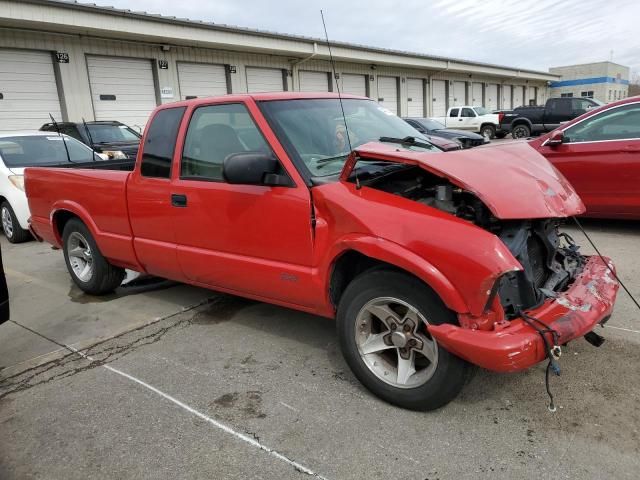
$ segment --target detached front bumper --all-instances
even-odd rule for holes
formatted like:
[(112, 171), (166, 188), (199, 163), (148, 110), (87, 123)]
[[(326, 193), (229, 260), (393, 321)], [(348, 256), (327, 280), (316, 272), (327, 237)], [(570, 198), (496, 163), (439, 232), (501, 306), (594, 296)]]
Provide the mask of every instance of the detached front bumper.
[[(428, 326), (429, 333), (442, 347), (475, 365), (498, 372), (513, 372), (526, 369), (544, 360), (547, 356), (544, 342), (540, 334), (520, 318), (501, 323), (494, 330), (488, 331), (467, 329), (448, 324)], [(558, 343), (563, 344), (588, 333), (598, 324), (608, 319), (612, 312), (619, 285), (611, 272), (599, 257), (593, 256), (588, 258), (583, 270), (567, 291), (558, 294), (557, 298), (551, 299), (538, 308), (525, 312), (548, 325), (558, 333)], [(552, 334), (548, 334), (549, 345), (553, 345)], [(613, 270), (613, 265), (609, 259), (605, 259)]]

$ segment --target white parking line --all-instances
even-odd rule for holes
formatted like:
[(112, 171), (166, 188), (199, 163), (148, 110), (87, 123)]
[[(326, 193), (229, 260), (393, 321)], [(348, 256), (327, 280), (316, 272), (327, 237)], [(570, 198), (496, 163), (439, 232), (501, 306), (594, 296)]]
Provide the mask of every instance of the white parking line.
[(638, 333), (640, 334), (640, 331), (636, 330), (629, 329), (621, 327), (618, 327), (610, 325), (605, 325), (605, 329), (610, 328), (625, 331), (627, 332)]

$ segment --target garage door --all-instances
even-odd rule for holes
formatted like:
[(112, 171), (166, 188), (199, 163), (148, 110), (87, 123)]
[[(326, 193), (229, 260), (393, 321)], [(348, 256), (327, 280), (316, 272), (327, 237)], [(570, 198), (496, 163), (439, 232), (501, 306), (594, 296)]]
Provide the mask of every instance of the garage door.
[(488, 84), (486, 88), (486, 107), (490, 110), (498, 110), (498, 84)]
[(53, 66), (51, 53), (20, 50), (0, 50), (0, 131), (9, 131), (33, 129), (38, 129), (45, 123), (50, 122), (49, 113), (57, 120), (61, 122), (61, 111)]
[(329, 92), (329, 74), (326, 72), (304, 71), (299, 71), (300, 91), (305, 92)]
[(177, 66), (180, 94), (181, 99), (186, 99), (211, 96), (229, 94), (228, 88), (226, 70), (225, 65), (216, 65), (178, 62)]
[(511, 109), (512, 107), (511, 99), (512, 93), (512, 87), (509, 85), (503, 85), (502, 90), (502, 101), (501, 108), (504, 109)]
[(522, 86), (514, 86), (513, 89), (513, 108), (519, 107), (524, 105), (524, 91), (523, 93), (524, 87)]
[(471, 105), (476, 106), (484, 106), (483, 97), (483, 87), (482, 83), (472, 83), (472, 94)]
[(249, 93), (264, 92), (284, 91), (284, 83), (283, 70), (279, 69), (251, 67), (247, 67), (246, 69), (247, 89)]
[(397, 115), (398, 111), (398, 94), (397, 77), (392, 77), (378, 76), (378, 102), (383, 106), (392, 112)]
[(444, 117), (446, 114), (447, 105), (446, 100), (446, 84), (444, 80), (433, 80), (431, 85), (432, 95), (432, 111), (431, 115), (435, 117)]
[(131, 126), (144, 127), (150, 114), (157, 104), (154, 81), (152, 70), (152, 64), (150, 60), (112, 57), (87, 56), (87, 62), (95, 120), (116, 120)]
[(420, 118), (425, 116), (424, 107), (424, 81), (421, 79), (413, 79), (409, 78), (407, 81), (407, 112), (409, 117), (416, 117)]
[(351, 74), (341, 74), (342, 86), (342, 93), (346, 93), (355, 95), (366, 96), (366, 86), (367, 78), (365, 75)]
[(465, 105), (466, 101), (466, 83), (464, 82), (455, 81), (453, 84), (453, 101), (452, 106), (460, 106)]
[(528, 87), (527, 90), (527, 105), (537, 105), (537, 87)]

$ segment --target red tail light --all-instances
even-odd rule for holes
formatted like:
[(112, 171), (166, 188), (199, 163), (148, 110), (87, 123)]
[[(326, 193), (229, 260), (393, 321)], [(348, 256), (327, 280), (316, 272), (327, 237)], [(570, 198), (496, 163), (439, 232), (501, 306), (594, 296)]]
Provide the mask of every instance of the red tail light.
[(498, 116), (499, 123), (502, 123), (503, 117), (504, 119), (505, 114), (504, 112), (500, 112), (499, 111)]

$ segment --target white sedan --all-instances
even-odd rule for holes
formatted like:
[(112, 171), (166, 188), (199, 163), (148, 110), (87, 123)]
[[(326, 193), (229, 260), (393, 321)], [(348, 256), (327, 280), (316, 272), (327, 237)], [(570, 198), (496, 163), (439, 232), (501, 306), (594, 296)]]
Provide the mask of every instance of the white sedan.
[(70, 137), (49, 132), (32, 131), (34, 132), (0, 133), (0, 215), (4, 234), (11, 243), (18, 243), (23, 242), (31, 238), (28, 228), (28, 221), (30, 214), (26, 195), (24, 189), (24, 168), (31, 166), (49, 166), (72, 163), (80, 163), (103, 159), (84, 144)]

